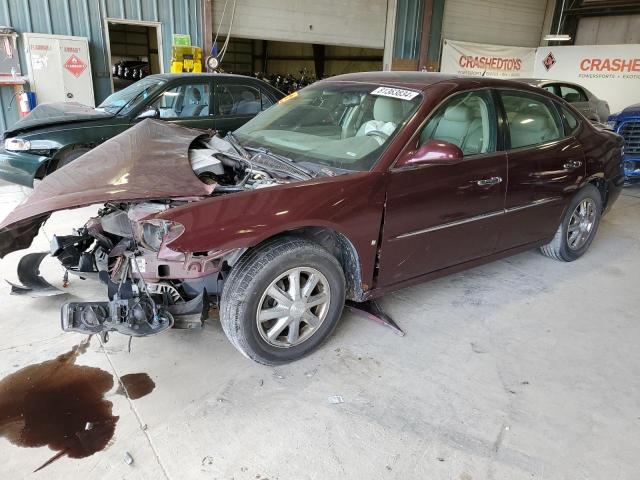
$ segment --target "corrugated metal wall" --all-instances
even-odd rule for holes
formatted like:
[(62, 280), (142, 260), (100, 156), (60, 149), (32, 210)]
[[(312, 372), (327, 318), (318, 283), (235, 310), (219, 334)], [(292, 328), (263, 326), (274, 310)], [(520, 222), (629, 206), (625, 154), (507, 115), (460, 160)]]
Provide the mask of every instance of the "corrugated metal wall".
[[(259, 39), (290, 42), (315, 43), (330, 45), (377, 48), (384, 48), (387, 7), (387, 0), (238, 0), (233, 25), (232, 37)], [(225, 7), (225, 1), (213, 1), (213, 13), (214, 35)], [(228, 30), (233, 2), (229, 0), (222, 24), (221, 36), (225, 37)]]
[(575, 42), (576, 45), (596, 45), (619, 44), (636, 44), (640, 43), (640, 15), (629, 15), (625, 16), (587, 17), (580, 19)]
[(445, 7), (442, 37), (447, 39), (483, 43), (529, 47), (537, 47), (540, 42), (547, 4), (547, 0), (446, 0)]
[[(190, 34), (193, 45), (202, 45), (201, 19), (201, 0), (0, 0), (0, 24), (15, 28), (19, 34), (27, 32), (80, 36), (87, 37), (89, 41), (95, 97), (98, 104), (111, 93), (110, 68), (105, 41), (104, 18), (161, 22), (164, 67), (167, 72), (170, 67), (172, 37), (173, 33)], [(14, 93), (13, 87), (0, 87), (0, 130), (4, 130), (18, 119), (16, 101), (12, 100)], [(19, 38), (18, 45), (22, 72), (25, 76), (27, 71), (21, 39)]]

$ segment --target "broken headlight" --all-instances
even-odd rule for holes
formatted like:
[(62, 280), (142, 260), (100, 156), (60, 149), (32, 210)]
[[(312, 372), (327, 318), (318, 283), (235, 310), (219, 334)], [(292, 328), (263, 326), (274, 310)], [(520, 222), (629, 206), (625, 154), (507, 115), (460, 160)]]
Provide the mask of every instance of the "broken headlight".
[(154, 219), (152, 220), (144, 221), (141, 223), (142, 233), (142, 243), (148, 248), (154, 251), (158, 252), (163, 245), (166, 245), (179, 237), (184, 231), (184, 227), (178, 223), (165, 220)]
[(5, 150), (12, 151), (27, 151), (31, 149), (31, 144), (29, 141), (18, 138), (7, 138), (4, 143)]

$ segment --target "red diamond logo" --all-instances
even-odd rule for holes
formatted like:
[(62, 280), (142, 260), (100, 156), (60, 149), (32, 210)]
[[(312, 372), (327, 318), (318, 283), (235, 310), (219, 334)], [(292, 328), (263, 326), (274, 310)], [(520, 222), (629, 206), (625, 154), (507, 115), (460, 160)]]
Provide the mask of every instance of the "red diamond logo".
[(80, 58), (73, 54), (63, 65), (70, 73), (76, 77), (78, 77), (84, 72), (87, 67), (87, 64), (83, 62)]
[(555, 64), (556, 60), (552, 53), (551, 52), (542, 60), (543, 65), (548, 72)]

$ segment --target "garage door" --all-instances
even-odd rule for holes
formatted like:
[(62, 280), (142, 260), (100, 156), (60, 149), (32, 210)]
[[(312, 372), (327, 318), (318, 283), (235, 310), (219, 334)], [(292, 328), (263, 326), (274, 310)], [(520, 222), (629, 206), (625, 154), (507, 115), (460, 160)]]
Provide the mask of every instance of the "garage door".
[(442, 36), (447, 39), (492, 44), (535, 47), (539, 45), (544, 21), (547, 0), (528, 0), (524, 1), (502, 0), (446, 0)]
[[(378, 48), (384, 48), (385, 24), (387, 9), (387, 0), (351, 0), (347, 1), (337, 0), (238, 0), (231, 36), (236, 37), (283, 41)], [(226, 1), (213, 1), (214, 34), (221, 17)], [(228, 28), (228, 21), (234, 0), (228, 0), (227, 9), (220, 35), (225, 36)]]

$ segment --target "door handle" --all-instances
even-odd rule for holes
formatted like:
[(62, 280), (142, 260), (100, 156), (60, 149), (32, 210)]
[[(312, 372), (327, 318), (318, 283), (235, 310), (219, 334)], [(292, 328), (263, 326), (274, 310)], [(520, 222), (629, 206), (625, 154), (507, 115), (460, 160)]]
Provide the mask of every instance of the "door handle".
[(576, 169), (580, 167), (582, 164), (582, 162), (577, 160), (571, 160), (569, 161), (563, 165), (565, 169), (570, 170)]
[(502, 182), (502, 178), (497, 176), (492, 177), (487, 179), (483, 179), (476, 181), (477, 185), (482, 186), (490, 186), (498, 184)]

